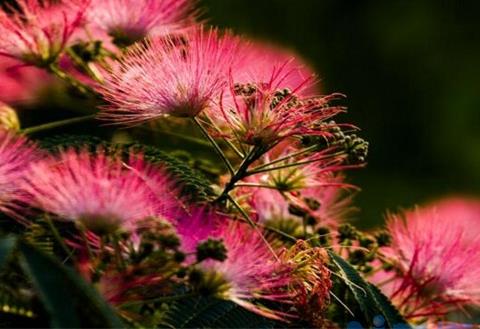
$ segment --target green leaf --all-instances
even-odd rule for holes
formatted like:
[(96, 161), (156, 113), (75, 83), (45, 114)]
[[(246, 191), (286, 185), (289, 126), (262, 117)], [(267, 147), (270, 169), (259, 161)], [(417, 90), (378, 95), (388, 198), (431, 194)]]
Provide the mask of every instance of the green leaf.
[(34, 247), (22, 242), (19, 249), (23, 257), (22, 266), (31, 279), (38, 292), (43, 303), (51, 318), (51, 327), (66, 328), (92, 327), (113, 328), (125, 327), (114, 311), (103, 299), (94, 288), (88, 284), (71, 269), (63, 265), (55, 259)]
[(405, 328), (410, 327), (402, 316), (396, 308), (392, 304), (390, 300), (381, 292), (379, 288), (372, 284), (368, 284), (368, 290), (375, 301), (377, 307), (381, 312), (384, 317), (389, 327), (397, 326), (400, 324)]
[(8, 236), (0, 239), (0, 269), (1, 269), (9, 258), (14, 249), (16, 244), (17, 238), (13, 236)]
[(168, 311), (165, 323), (163, 327), (172, 328), (265, 328), (265, 329), (274, 327), (275, 322), (250, 312), (244, 309), (232, 302), (209, 297), (194, 297), (184, 299), (172, 305)]
[(382, 315), (387, 323), (389, 328), (393, 328), (395, 326), (402, 325), (402, 328), (411, 328), (395, 307), (391, 303), (386, 296), (383, 295), (378, 288), (371, 284), (366, 282), (357, 270), (350, 264), (340, 256), (330, 251), (327, 251), (332, 261), (340, 271), (345, 283), (351, 292), (358, 304), (365, 320), (371, 324), (375, 316)]

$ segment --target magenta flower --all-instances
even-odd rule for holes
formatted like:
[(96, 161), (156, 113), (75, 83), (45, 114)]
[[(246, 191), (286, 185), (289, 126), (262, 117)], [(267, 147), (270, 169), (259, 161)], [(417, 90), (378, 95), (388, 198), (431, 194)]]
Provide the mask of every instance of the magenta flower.
[(38, 154), (34, 145), (27, 140), (26, 138), (14, 135), (4, 131), (0, 131), (0, 211), (15, 218), (22, 219), (19, 213), (21, 203), (29, 199), (21, 188), (21, 184), (31, 162), (38, 158)]
[(228, 217), (220, 215), (214, 211), (201, 208), (194, 208), (177, 217), (176, 229), (181, 239), (181, 247), (184, 252), (189, 253), (194, 253), (199, 242), (206, 240), (211, 237), (214, 238), (217, 236), (217, 231), (220, 225), (230, 219)]
[(223, 261), (213, 260), (204, 260), (198, 266), (203, 273), (203, 286), (210, 286), (210, 290), (215, 292), (216, 297), (232, 301), (252, 311), (271, 318), (279, 318), (281, 315), (260, 305), (253, 301), (262, 299), (280, 302), (288, 302), (291, 295), (287, 288), (290, 281), (289, 268), (275, 258), (258, 233), (247, 225), (236, 222), (225, 216), (209, 211), (198, 209), (192, 211), (192, 214), (178, 221), (177, 230), (182, 241), (182, 249), (188, 253), (193, 253), (199, 243), (208, 239), (221, 239), (227, 251), (227, 259)]
[(71, 221), (80, 223), (90, 230), (98, 234), (114, 231), (118, 229), (131, 230), (135, 227), (136, 222), (150, 216), (168, 215), (170, 211), (178, 206), (173, 183), (165, 172), (161, 169), (147, 164), (140, 158), (133, 156), (128, 162), (124, 162), (117, 158), (109, 158), (99, 150), (94, 156), (85, 151), (79, 152), (69, 150), (61, 153), (58, 157), (51, 157), (33, 164), (27, 176), (28, 183), (23, 187), (31, 196), (31, 205), (56, 215), (58, 220)]
[(472, 198), (457, 196), (452, 196), (434, 202), (429, 206), (436, 209), (436, 211), (446, 218), (455, 218), (458, 224), (463, 224), (466, 228), (465, 230), (466, 238), (474, 240), (480, 235), (480, 200)]
[[(289, 210), (290, 206), (294, 206), (298, 209), (309, 215), (309, 218), (316, 220), (316, 226), (324, 226), (335, 227), (347, 217), (354, 210), (350, 207), (351, 197), (346, 194), (346, 189), (353, 187), (345, 183), (341, 176), (336, 176), (331, 173), (322, 174), (310, 179), (310, 182), (305, 182), (297, 187), (287, 191), (282, 191), (278, 190), (274, 182), (270, 181), (269, 175), (275, 176), (274, 172), (267, 174), (263, 175), (258, 182), (260, 187), (245, 188), (237, 192), (240, 194), (249, 195), (249, 204), (260, 222), (283, 220), (293, 218), (299, 218), (292, 215)], [(310, 166), (295, 168), (296, 173), (291, 169), (283, 174), (287, 177), (289, 172), (293, 180), (296, 175), (304, 175), (312, 170), (320, 170), (317, 164), (317, 167)], [(249, 182), (254, 181), (250, 178)]]
[(226, 32), (223, 36), (216, 29), (208, 30), (201, 28), (185, 35), (185, 45), (178, 45), (178, 39), (172, 38), (158, 38), (147, 41), (145, 45), (134, 45), (105, 78), (105, 85), (98, 89), (110, 104), (101, 111), (100, 118), (116, 123), (129, 124), (136, 124), (168, 115), (180, 117), (194, 117), (211, 104), (212, 100), (217, 97), (225, 86), (227, 72), (234, 61), (238, 40)]
[(105, 31), (112, 36), (117, 44), (124, 45), (128, 45), (149, 36), (165, 36), (182, 32), (193, 24), (194, 20), (193, 0), (93, 0), (88, 14), (88, 18), (92, 25)]
[(27, 63), (42, 66), (50, 64), (56, 60), (68, 44), (75, 30), (82, 22), (82, 17), (89, 0), (73, 0), (61, 2), (50, 0), (43, 1), (35, 0), (17, 0), (19, 9), (12, 8), (12, 13), (7, 13), (0, 10), (0, 33), (2, 37), (0, 40), (0, 54), (19, 59)]
[[(314, 70), (301, 58), (295, 53), (291, 51), (272, 44), (256, 41), (249, 41), (241, 44), (241, 49), (243, 57), (241, 61), (234, 70), (235, 82), (243, 84), (251, 82), (268, 82), (273, 72), (283, 66), (285, 71), (289, 73), (282, 82), (283, 87), (292, 90), (303, 83), (307, 79), (315, 76)], [(317, 83), (311, 83), (300, 91), (302, 95), (315, 95), (319, 90)]]
[(329, 106), (329, 102), (343, 96), (339, 94), (307, 98), (298, 96), (313, 80), (308, 77), (304, 79), (293, 89), (284, 88), (284, 83), (293, 72), (286, 69), (287, 62), (280, 68), (273, 70), (268, 80), (250, 84), (236, 84), (233, 76), (230, 80), (230, 94), (222, 97), (220, 105), (212, 110), (215, 122), (221, 117), (221, 122), (217, 125), (227, 127), (227, 131), (220, 133), (245, 144), (254, 145), (261, 145), (268, 148), (272, 147), (288, 137), (294, 136), (311, 135), (325, 136), (326, 132), (319, 128), (319, 124), (344, 110), (341, 106)]
[(297, 199), (297, 204), (307, 211), (311, 217), (316, 219), (317, 226), (324, 226), (335, 227), (346, 219), (357, 210), (351, 205), (352, 201), (352, 195), (346, 191), (349, 189), (355, 189), (355, 187), (344, 182), (344, 177), (340, 175), (329, 174), (323, 175), (320, 180), (324, 181), (316, 186), (304, 188)]
[(205, 272), (207, 276), (219, 277), (220, 282), (223, 282), (217, 297), (230, 300), (252, 311), (264, 316), (278, 319), (282, 318), (282, 314), (277, 314), (273, 311), (252, 301), (255, 300), (269, 300), (286, 303), (290, 303), (293, 293), (287, 289), (291, 281), (290, 268), (276, 259), (257, 232), (245, 224), (233, 222), (221, 226), (216, 235), (222, 239), (227, 250), (227, 259), (223, 262), (211, 260), (202, 262), (200, 266)]
[(392, 243), (390, 248), (384, 248), (384, 254), (391, 259), (398, 270), (394, 272), (388, 272), (382, 275), (384, 280), (390, 278), (386, 291), (402, 310), (408, 318), (430, 318), (441, 317), (452, 310), (461, 308), (465, 305), (480, 304), (480, 236), (471, 237), (469, 233), (469, 227), (477, 227), (480, 220), (480, 213), (470, 220), (470, 225), (465, 225), (460, 213), (456, 214), (449, 211), (443, 212), (433, 206), (407, 211), (399, 215), (389, 215), (388, 228), (392, 236)]

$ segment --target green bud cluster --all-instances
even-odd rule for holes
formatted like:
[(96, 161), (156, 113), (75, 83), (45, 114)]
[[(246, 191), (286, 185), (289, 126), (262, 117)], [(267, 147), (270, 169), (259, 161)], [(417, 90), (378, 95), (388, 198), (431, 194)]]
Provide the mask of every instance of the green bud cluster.
[(210, 238), (205, 241), (200, 242), (197, 246), (196, 250), (196, 254), (197, 262), (201, 262), (208, 259), (211, 259), (219, 261), (224, 261), (227, 257), (227, 250), (224, 244), (222, 239), (214, 239)]

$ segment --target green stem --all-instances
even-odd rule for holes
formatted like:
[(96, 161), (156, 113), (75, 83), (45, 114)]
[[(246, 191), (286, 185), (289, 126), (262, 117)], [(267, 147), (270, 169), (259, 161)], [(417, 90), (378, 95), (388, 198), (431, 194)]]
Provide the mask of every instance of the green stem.
[[(225, 142), (237, 155), (239, 157), (242, 159), (244, 159), (245, 155), (227, 138), (224, 137), (223, 139)], [(212, 119), (205, 113), (204, 115), (208, 120), (210, 125), (214, 127), (213, 128), (219, 131), (221, 131)]]
[(79, 123), (87, 121), (92, 119), (95, 118), (95, 114), (92, 114), (88, 115), (74, 118), (66, 119), (52, 122), (31, 127), (26, 128), (22, 130), (22, 133), (27, 134), (31, 134), (55, 128), (60, 127), (71, 124)]
[(90, 94), (91, 94), (95, 95), (96, 93), (92, 88), (84, 84), (72, 76), (60, 69), (56, 63), (51, 64), (47, 67), (48, 71), (67, 83), (71, 86), (73, 87), (83, 95), (86, 96)]
[(103, 83), (103, 80), (100, 75), (97, 69), (93, 65), (94, 69), (89, 65), (90, 64), (85, 62), (74, 52), (72, 48), (67, 48), (67, 53), (72, 60), (79, 66), (93, 79), (97, 82), (102, 83)]
[(260, 173), (266, 172), (283, 169), (307, 164), (316, 162), (330, 158), (334, 157), (338, 155), (343, 154), (342, 152), (338, 152), (328, 156), (311, 160), (301, 161), (295, 163), (291, 163), (275, 167), (258, 169), (259, 168), (255, 168), (250, 171), (247, 172), (247, 175), (252, 175)]
[(238, 203), (234, 198), (229, 195), (227, 195), (227, 197), (242, 215), (249, 224), (259, 235), (277, 261), (279, 261), (280, 260), (272, 247), (261, 231), (259, 230), (257, 226), (245, 211)]
[(184, 134), (173, 132), (169, 130), (163, 130), (142, 126), (137, 127), (141, 129), (148, 131), (152, 131), (152, 132), (171, 136), (200, 146), (205, 147), (212, 148), (212, 144), (208, 142), (203, 139), (201, 139), (189, 136)]
[(233, 167), (230, 162), (225, 155), (218, 144), (217, 143), (210, 135), (207, 130), (203, 127), (201, 123), (197, 117), (193, 117), (193, 122), (198, 126), (202, 133), (209, 141), (215, 149), (219, 156), (220, 156), (227, 167), (231, 175), (234, 175), (235, 172)]
[(277, 159), (265, 164), (263, 164), (257, 167), (252, 169), (253, 170), (258, 170), (272, 165), (289, 159), (293, 157), (296, 157), (303, 154), (314, 150), (318, 148), (317, 144), (312, 146), (308, 147), (300, 151), (292, 153), (288, 155)]
[(63, 239), (59, 233), (53, 222), (49, 216), (47, 216), (45, 220), (51, 231), (54, 237), (66, 255), (66, 256), (70, 256), (72, 253), (72, 251), (68, 249)]
[[(262, 228), (266, 230), (274, 233), (284, 237), (294, 242), (296, 242), (298, 239), (295, 237), (281, 230), (271, 226), (259, 223), (256, 223), (257, 226)], [(244, 218), (232, 218), (235, 220), (239, 220), (245, 223), (250, 223)]]
[(234, 188), (236, 183), (245, 177), (246, 177), (248, 168), (257, 158), (258, 149), (254, 146), (243, 160), (238, 169), (232, 176), (220, 196), (213, 202), (216, 203), (223, 201), (228, 197), (228, 193)]

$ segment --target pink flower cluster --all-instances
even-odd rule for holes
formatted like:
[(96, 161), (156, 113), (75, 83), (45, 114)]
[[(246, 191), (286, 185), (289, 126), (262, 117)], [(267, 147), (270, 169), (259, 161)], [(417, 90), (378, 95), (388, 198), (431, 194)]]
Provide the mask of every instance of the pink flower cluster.
[(374, 276), (374, 282), (384, 283), (383, 289), (397, 304), (408, 318), (441, 318), (453, 310), (462, 308), (467, 305), (478, 305), (480, 301), (479, 279), (480, 275), (480, 238), (478, 231), (480, 223), (480, 203), (474, 200), (452, 199), (446, 199), (422, 208), (418, 208), (398, 214), (389, 214), (388, 219), (388, 229), (392, 236), (391, 246), (383, 248), (383, 253), (394, 265), (396, 270), (381, 272)]
[[(349, 259), (356, 270), (381, 287), (405, 317), (415, 323), (445, 321), (448, 314), (468, 306), (480, 306), (480, 206), (477, 200), (452, 199), (387, 216), (387, 234), (361, 233), (343, 222), (353, 213), (351, 186), (342, 171), (363, 166), (369, 144), (353, 133), (357, 130), (352, 124), (338, 124), (331, 119), (346, 109), (336, 103), (345, 96), (339, 93), (322, 95), (312, 68), (288, 50), (201, 24), (193, 0), (17, 0), (17, 4), (0, 11), (0, 187), (0, 211), (29, 228), (47, 222), (62, 249), (72, 248), (73, 264), (86, 279), (95, 283), (108, 301), (116, 305), (156, 297), (169, 297), (181, 290), (228, 300), (262, 316), (277, 320), (300, 318), (319, 327), (326, 327), (331, 295), (350, 311), (334, 293), (354, 284), (329, 265), (328, 248)], [(208, 188), (211, 193), (201, 202), (193, 201), (174, 169), (171, 173), (164, 165), (148, 160), (148, 153), (124, 146), (113, 148), (65, 147), (48, 153), (25, 137), (29, 132), (61, 126), (64, 121), (21, 131), (16, 113), (11, 107), (36, 98), (41, 87), (51, 82), (50, 72), (96, 104), (95, 117), (108, 124), (128, 126), (127, 138), (135, 138), (136, 126), (153, 122), (167, 122), (164, 133), (205, 145), (202, 135), (220, 159), (210, 166)], [(68, 236), (60, 238), (55, 225), (68, 227)], [(177, 124), (182, 133), (167, 130), (168, 124)]]

